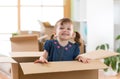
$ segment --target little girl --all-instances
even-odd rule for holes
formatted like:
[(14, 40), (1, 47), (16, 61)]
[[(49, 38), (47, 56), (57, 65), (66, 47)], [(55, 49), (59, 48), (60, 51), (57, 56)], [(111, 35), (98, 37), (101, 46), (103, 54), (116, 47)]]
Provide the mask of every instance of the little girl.
[(57, 22), (55, 26), (56, 36), (56, 40), (52, 39), (54, 40), (47, 40), (44, 46), (44, 51), (43, 53), (38, 60), (35, 61), (35, 63), (48, 63), (48, 61), (71, 61), (77, 59), (77, 60), (82, 62), (84, 63), (88, 63), (88, 59), (80, 56), (79, 54), (80, 54), (79, 44), (75, 44), (70, 42), (69, 40), (72, 38), (73, 32), (73, 25), (72, 21), (68, 18), (65, 18), (61, 19)]

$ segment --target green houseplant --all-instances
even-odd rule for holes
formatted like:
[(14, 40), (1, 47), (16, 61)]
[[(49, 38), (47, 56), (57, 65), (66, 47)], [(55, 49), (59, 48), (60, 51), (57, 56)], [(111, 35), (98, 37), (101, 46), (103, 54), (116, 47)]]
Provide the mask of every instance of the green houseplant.
[[(115, 40), (118, 41), (119, 41), (118, 45), (119, 43), (119, 46), (116, 50), (116, 52), (120, 53), (120, 39), (120, 35), (118, 35)], [(120, 55), (117, 56), (118, 62), (118, 72), (120, 72)]]
[(17, 34), (19, 33), (15, 32), (11, 34), (13, 35), (11, 36), (14, 36), (19, 35)]
[[(104, 62), (107, 66), (112, 67), (110, 68), (114, 71), (117, 71), (118, 74), (120, 71), (120, 61), (119, 63), (120, 59), (119, 56), (114, 56), (112, 57), (104, 58)], [(109, 50), (109, 44), (107, 43), (103, 43), (105, 44), (98, 45), (96, 48), (96, 50), (101, 49), (105, 50)], [(104, 71), (108, 71), (108, 67), (107, 69), (104, 69)], [(119, 49), (120, 51), (120, 48)]]
[[(117, 41), (120, 41), (120, 36), (119, 34), (116, 38)], [(120, 43), (119, 46), (116, 51), (120, 53)]]

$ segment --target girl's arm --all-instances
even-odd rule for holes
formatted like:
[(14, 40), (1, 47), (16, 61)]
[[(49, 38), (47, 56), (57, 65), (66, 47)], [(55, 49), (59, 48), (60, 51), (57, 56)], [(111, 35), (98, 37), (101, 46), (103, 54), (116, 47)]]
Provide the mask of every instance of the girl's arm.
[(44, 51), (40, 57), (44, 57), (46, 60), (48, 56), (48, 53), (45, 49)]
[(48, 63), (47, 59), (48, 55), (48, 53), (45, 49), (43, 53), (42, 51), (42, 54), (39, 59), (36, 60), (35, 63)]

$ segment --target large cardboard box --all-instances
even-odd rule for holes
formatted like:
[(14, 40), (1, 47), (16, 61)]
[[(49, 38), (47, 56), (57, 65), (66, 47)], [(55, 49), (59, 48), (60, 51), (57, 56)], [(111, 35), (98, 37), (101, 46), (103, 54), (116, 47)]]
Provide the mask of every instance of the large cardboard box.
[[(1, 59), (0, 58), (0, 62), (13, 62), (12, 65), (12, 79), (98, 79), (98, 70), (101, 69), (107, 68), (107, 66), (100, 61), (98, 60), (90, 60), (90, 62), (85, 64), (86, 63), (82, 63), (77, 61), (66, 61), (54, 62), (50, 62), (47, 64), (34, 63), (35, 60), (38, 59), (41, 54), (41, 52), (15, 52), (11, 53), (11, 55), (12, 58), (6, 59), (7, 58)], [(112, 51), (112, 55), (107, 55), (110, 53), (105, 53), (104, 56), (106, 57), (111, 56), (118, 55), (117, 53), (113, 53)], [(94, 51), (93, 54), (91, 52), (91, 59), (94, 52), (100, 52), (98, 51)], [(99, 53), (96, 55), (98, 55), (97, 57), (99, 58)], [(14, 62), (16, 61), (17, 63)], [(90, 59), (90, 56), (89, 57)], [(2, 61), (3, 60), (5, 61)]]

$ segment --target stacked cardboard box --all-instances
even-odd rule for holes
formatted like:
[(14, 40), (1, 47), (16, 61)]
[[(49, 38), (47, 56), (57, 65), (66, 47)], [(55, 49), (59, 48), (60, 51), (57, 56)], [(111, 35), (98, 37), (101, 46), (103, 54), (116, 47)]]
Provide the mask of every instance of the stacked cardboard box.
[(39, 51), (38, 38), (36, 35), (18, 35), (10, 38), (11, 41), (11, 45), (12, 51), (17, 52), (31, 51)]

